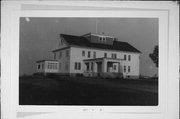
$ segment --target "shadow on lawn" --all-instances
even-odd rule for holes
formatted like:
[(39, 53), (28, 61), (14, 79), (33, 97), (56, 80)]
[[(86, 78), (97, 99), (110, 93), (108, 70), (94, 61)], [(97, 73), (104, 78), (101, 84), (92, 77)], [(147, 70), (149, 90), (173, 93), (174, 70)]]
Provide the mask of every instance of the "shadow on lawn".
[[(45, 77), (29, 76), (25, 76), (27, 77), (22, 77), (18, 80), (20, 81), (19, 88), (19, 104), (22, 105), (118, 105), (136, 106), (139, 105), (145, 106), (149, 105), (154, 106), (158, 105), (158, 93), (149, 92), (141, 90), (135, 90), (131, 88), (128, 88), (128, 85), (131, 86), (133, 85), (135, 87), (139, 85), (146, 85), (150, 87), (156, 86), (157, 88), (157, 81), (152, 81), (151, 83), (146, 81), (137, 81), (137, 82), (130, 80), (120, 80), (114, 79), (116, 80), (104, 79), (96, 79), (80, 77), (79, 78), (61, 77), (49, 78)], [(112, 83), (116, 84), (116, 86), (117, 87), (108, 84), (114, 84)], [(102, 85), (102, 84), (106, 84), (107, 85)]]

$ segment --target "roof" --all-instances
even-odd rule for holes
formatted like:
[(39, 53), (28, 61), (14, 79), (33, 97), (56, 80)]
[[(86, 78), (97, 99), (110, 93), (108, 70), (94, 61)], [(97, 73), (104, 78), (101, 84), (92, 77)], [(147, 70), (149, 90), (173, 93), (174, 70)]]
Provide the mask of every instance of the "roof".
[(114, 40), (113, 45), (109, 44), (92, 43), (86, 38), (82, 36), (78, 36), (63, 34), (61, 34), (61, 35), (68, 44), (82, 47), (86, 47), (97, 48), (102, 49), (117, 50), (131, 52), (142, 53), (134, 47), (128, 43), (127, 42), (115, 41)]
[(56, 60), (47, 59), (43, 60), (40, 60), (36, 61), (36, 63), (48, 61), (50, 61), (59, 62)]

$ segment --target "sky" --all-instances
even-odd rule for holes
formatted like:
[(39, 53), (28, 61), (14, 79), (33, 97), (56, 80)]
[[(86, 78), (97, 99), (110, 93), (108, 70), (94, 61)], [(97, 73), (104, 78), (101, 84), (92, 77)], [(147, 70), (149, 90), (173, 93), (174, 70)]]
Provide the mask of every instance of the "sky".
[(140, 59), (140, 74), (146, 76), (153, 76), (158, 73), (158, 69), (153, 62), (149, 57), (149, 54), (153, 52), (155, 45), (158, 45), (158, 18), (49, 18), (27, 17), (21, 17), (20, 20), (20, 46), (19, 67), (19, 71), (20, 75), (30, 75), (36, 72), (36, 61), (46, 59), (53, 59), (53, 55), (51, 51), (57, 48), (60, 38), (59, 39), (60, 34), (67, 34), (80, 36), (87, 33), (96, 33), (100, 34), (104, 33), (106, 35), (113, 36), (117, 38), (121, 41), (127, 42), (142, 52)]

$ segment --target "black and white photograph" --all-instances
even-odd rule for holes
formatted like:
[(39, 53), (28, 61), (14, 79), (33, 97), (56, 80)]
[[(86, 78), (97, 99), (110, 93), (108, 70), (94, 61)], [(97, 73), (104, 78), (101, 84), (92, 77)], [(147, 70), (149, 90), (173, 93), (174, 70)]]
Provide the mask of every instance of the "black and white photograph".
[(158, 18), (53, 18), (21, 17), (20, 20), (20, 34), (19, 77), (19, 105), (83, 105), (124, 106), (158, 106)]
[(50, 1), (24, 2), (7, 2), (3, 1), (1, 5), (2, 9), (1, 30), (2, 49), (1, 56), (2, 75), (1, 86), (1, 103), (2, 109), (1, 117), (8, 119), (70, 119), (74, 118), (101, 119), (107, 118), (132, 119), (176, 119), (179, 115), (179, 60), (177, 56), (179, 55), (179, 17), (178, 8), (179, 2), (155, 2), (151, 1), (147, 2), (139, 1), (113, 1), (103, 1), (76, 1), (48, 2)]

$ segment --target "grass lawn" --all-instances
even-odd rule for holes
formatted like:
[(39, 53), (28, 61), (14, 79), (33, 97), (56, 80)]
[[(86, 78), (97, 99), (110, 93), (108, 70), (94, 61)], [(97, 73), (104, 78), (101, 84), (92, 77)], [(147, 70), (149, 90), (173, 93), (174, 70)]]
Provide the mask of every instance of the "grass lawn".
[(144, 80), (140, 80), (106, 79), (98, 79), (79, 77), (80, 78), (60, 77), (56, 78), (38, 77), (29, 76), (25, 77), (21, 77), (19, 80), (19, 104), (22, 105), (127, 105), (132, 106), (143, 105), (145, 106), (150, 105), (154, 105), (154, 106), (158, 105), (158, 85), (157, 81), (148, 80), (142, 81)]

